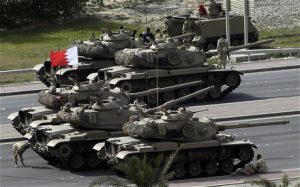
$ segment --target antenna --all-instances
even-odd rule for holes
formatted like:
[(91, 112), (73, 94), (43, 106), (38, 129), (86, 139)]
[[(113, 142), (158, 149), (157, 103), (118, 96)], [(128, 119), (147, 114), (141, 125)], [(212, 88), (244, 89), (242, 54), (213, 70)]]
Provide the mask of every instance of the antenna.
[(146, 28), (147, 26), (147, 0), (144, 0), (145, 4), (145, 18), (146, 20), (145, 19), (146, 23)]
[[(156, 64), (156, 88), (158, 88), (158, 58), (157, 55), (158, 51), (156, 51), (156, 58), (155, 56)], [(157, 89), (156, 93), (157, 99), (157, 108), (158, 106), (159, 100), (158, 89)]]

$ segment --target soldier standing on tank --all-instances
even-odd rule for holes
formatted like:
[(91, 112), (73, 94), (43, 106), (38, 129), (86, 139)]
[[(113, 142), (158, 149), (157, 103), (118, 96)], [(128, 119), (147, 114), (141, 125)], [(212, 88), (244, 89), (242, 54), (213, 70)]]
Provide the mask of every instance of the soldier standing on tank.
[(163, 35), (160, 30), (161, 29), (157, 28), (155, 29), (156, 33), (155, 39), (157, 40), (158, 39), (163, 39)]
[(267, 168), (266, 163), (262, 158), (262, 157), (259, 153), (257, 156), (257, 160), (255, 164), (256, 169), (257, 173), (265, 173), (267, 172)]
[(166, 28), (164, 28), (162, 32), (163, 32), (163, 39), (169, 38), (169, 35)]
[[(145, 32), (143, 34), (143, 40), (145, 44), (149, 44), (151, 39), (152, 40), (154, 41), (155, 39), (153, 33), (151, 32), (149, 27), (147, 27)], [(149, 38), (150, 38), (150, 40), (146, 39)]]
[(193, 32), (192, 31), (192, 20), (191, 22), (190, 17), (187, 16), (185, 19), (185, 20), (183, 24), (182, 30), (182, 34), (185, 34)]
[(229, 55), (229, 45), (227, 40), (224, 35), (221, 35), (221, 37), (218, 41), (217, 44), (218, 60), (219, 64), (219, 68), (224, 69), (225, 69), (227, 62), (227, 55), (229, 59), (230, 58)]
[(15, 166), (18, 167), (18, 156), (21, 162), (23, 168), (24, 166), (25, 168), (25, 165), (23, 161), (23, 153), (30, 147), (30, 143), (28, 142), (18, 142), (13, 145), (13, 151)]
[(208, 11), (209, 9), (209, 17), (211, 18), (215, 18), (218, 14), (219, 13), (216, 2), (214, 0), (210, 0), (209, 6)]

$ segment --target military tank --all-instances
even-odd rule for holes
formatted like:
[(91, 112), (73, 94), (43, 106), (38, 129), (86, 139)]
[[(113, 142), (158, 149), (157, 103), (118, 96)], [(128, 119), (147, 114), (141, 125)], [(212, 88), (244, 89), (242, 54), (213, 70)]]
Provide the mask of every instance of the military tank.
[[(207, 86), (214, 85), (216, 88), (208, 93), (208, 97), (202, 96), (196, 97), (200, 101), (207, 99), (216, 100), (230, 93), (240, 85), (242, 72), (232, 69), (220, 69), (213, 65), (206, 64), (206, 59), (217, 54), (216, 50), (207, 52), (203, 52), (194, 47), (186, 48), (177, 47), (176, 43), (169, 39), (167, 42), (154, 44), (148, 49), (125, 49), (117, 52), (115, 61), (118, 66), (100, 69), (98, 72), (100, 80), (106, 81), (106, 83), (111, 90), (117, 87), (126, 91), (127, 92), (135, 92), (156, 87), (163, 87), (200, 80), (203, 81), (203, 85), (186, 87), (176, 91), (162, 92), (159, 97), (159, 102), (166, 102)], [(231, 47), (228, 51), (232, 51), (262, 44), (270, 41), (262, 41), (254, 43), (241, 46)], [(155, 94), (147, 96), (146, 100), (152, 105), (156, 105), (157, 103), (156, 95)], [(186, 37), (189, 35), (184, 35), (182, 36), (176, 38), (178, 39)]]
[[(165, 24), (168, 33), (171, 37), (181, 35), (184, 21), (186, 17), (190, 17), (192, 24), (192, 29), (197, 35), (201, 36), (201, 42), (197, 43), (197, 46), (205, 50), (205, 51), (215, 49), (217, 45), (217, 42), (221, 34), (226, 35), (226, 31), (225, 24), (226, 20), (225, 16), (221, 16), (214, 19), (202, 17), (199, 21), (199, 17), (194, 16), (190, 15), (183, 15), (181, 16), (170, 16), (166, 17)], [(238, 46), (244, 43), (244, 17), (240, 15), (230, 15), (229, 18), (230, 19), (231, 43), (234, 46)], [(248, 30), (249, 42), (253, 43), (254, 42), (258, 41), (259, 32), (252, 20), (249, 17), (248, 24)]]
[(188, 176), (196, 177), (202, 174), (212, 176), (222, 173), (227, 174), (231, 173), (237, 166), (242, 167), (253, 159), (254, 149), (258, 147), (247, 139), (241, 140), (235, 140), (233, 135), (220, 133), (227, 129), (247, 128), (252, 127), (287, 124), (289, 121), (272, 121), (260, 123), (240, 123), (229, 125), (223, 125), (217, 124), (211, 119), (205, 117), (201, 119), (193, 117), (193, 112), (188, 111), (184, 108), (180, 108), (176, 111), (162, 111), (146, 117), (142, 117), (136, 116), (122, 126), (125, 137), (110, 138), (104, 142), (96, 144), (93, 149), (97, 151), (100, 158), (107, 159), (109, 163), (113, 164), (121, 162), (126, 162), (127, 158), (132, 157), (142, 157), (145, 155), (149, 161), (159, 155), (163, 155), (166, 160), (175, 150), (180, 149), (174, 160), (172, 168), (175, 178), (180, 178)]
[(86, 77), (91, 73), (95, 72), (99, 69), (112, 66), (114, 65), (114, 58), (115, 52), (121, 49), (137, 47), (137, 43), (131, 40), (129, 33), (125, 32), (119, 33), (113, 33), (108, 29), (103, 29), (104, 36), (99, 39), (93, 38), (87, 41), (84, 41), (73, 44), (78, 47), (79, 63), (80, 64), (66, 67), (51, 67), (51, 63), (50, 59), (46, 60), (43, 64), (38, 64), (33, 68), (36, 72), (37, 77), (48, 87), (52, 84), (58, 86), (62, 84), (74, 84), (74, 82), (81, 82), (86, 81)]
[(50, 162), (55, 162), (71, 168), (75, 170), (83, 168), (93, 168), (97, 166), (99, 162), (96, 152), (91, 149), (96, 143), (101, 142), (111, 137), (118, 137), (123, 135), (122, 128), (123, 124), (132, 116), (137, 115), (146, 115), (162, 108), (169, 108), (198, 95), (204, 94), (214, 88), (212, 86), (172, 101), (170, 101), (162, 105), (152, 109), (145, 109), (143, 104), (137, 101), (130, 105), (123, 105), (120, 99), (113, 97), (109, 97), (105, 100), (98, 100), (92, 105), (83, 105), (80, 107), (72, 107), (68, 104), (65, 105), (62, 110), (55, 114), (46, 115), (41, 119), (33, 121), (27, 126), (27, 132), (24, 136), (30, 142), (33, 149), (35, 151), (43, 158)]
[(77, 107), (81, 105), (91, 104), (97, 100), (104, 100), (111, 96), (119, 99), (120, 106), (127, 105), (131, 103), (134, 99), (145, 96), (151, 94), (177, 90), (187, 86), (195, 86), (202, 85), (202, 81), (196, 81), (188, 83), (171, 86), (163, 88), (156, 88), (145, 91), (134, 93), (128, 93), (121, 90), (117, 88), (112, 90), (104, 86), (100, 80), (99, 82), (92, 82), (88, 84), (83, 83), (75, 85), (70, 88), (63, 87), (63, 88), (50, 87), (49, 89), (43, 90), (38, 94), (38, 101), (43, 106), (27, 107), (23, 108), (16, 112), (9, 115), (8, 118), (12, 121), (12, 125), (21, 135), (25, 134), (27, 130), (27, 126), (32, 122), (36, 120), (40, 120), (44, 119), (46, 115), (53, 114), (57, 113), (62, 106), (68, 103), (73, 107)]

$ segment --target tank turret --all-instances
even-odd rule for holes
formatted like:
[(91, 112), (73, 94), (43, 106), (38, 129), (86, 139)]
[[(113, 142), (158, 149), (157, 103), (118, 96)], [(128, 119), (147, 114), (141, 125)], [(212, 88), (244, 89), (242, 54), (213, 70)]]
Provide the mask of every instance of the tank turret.
[(129, 157), (146, 155), (146, 158), (150, 160), (159, 155), (164, 155), (166, 160), (175, 150), (179, 150), (174, 160), (172, 168), (175, 178), (180, 178), (188, 176), (196, 177), (205, 174), (210, 176), (217, 175), (222, 173), (229, 174), (238, 167), (241, 167), (252, 160), (254, 155), (254, 148), (258, 147), (247, 139), (241, 140), (235, 140), (234, 136), (230, 134), (223, 134), (219, 132), (227, 129), (255, 127), (286, 124), (289, 121), (274, 121), (259, 123), (244, 123), (229, 125), (218, 125), (212, 119), (206, 118), (199, 119), (193, 117), (193, 112), (185, 110), (184, 108), (180, 108), (176, 111), (167, 111), (163, 110), (153, 115), (145, 117), (135, 117), (123, 125), (123, 130), (126, 137), (111, 138), (102, 143), (97, 144), (92, 148), (97, 151), (100, 158), (107, 158), (111, 163), (126, 162)]
[(114, 59), (115, 53), (117, 51), (121, 49), (134, 47), (132, 44), (129, 34), (124, 32), (115, 34), (110, 30), (108, 29), (101, 29), (104, 34), (101, 38), (100, 40), (85, 41), (78, 43), (80, 44), (76, 44), (78, 47), (78, 55), (83, 56), (90, 58), (97, 59)]
[[(217, 50), (204, 53), (194, 47), (188, 48), (181, 48), (172, 40), (168, 39), (165, 43), (160, 43), (154, 44), (148, 49), (140, 50), (142, 49), (126, 49), (116, 52), (116, 64), (121, 65), (127, 67), (155, 68), (172, 69), (176, 69), (189, 68), (193, 67), (202, 66), (206, 62), (206, 58), (217, 54)], [(265, 40), (257, 42), (248, 44), (229, 48), (229, 51), (232, 51), (250, 47), (259, 46), (259, 45), (272, 42), (274, 40)], [(177, 37), (182, 38), (190, 36), (189, 34)]]
[[(227, 129), (231, 129), (246, 128), (266, 126), (280, 125), (284, 125), (289, 123), (289, 121), (282, 120), (280, 121), (273, 121), (258, 123), (239, 123), (227, 125), (219, 125), (215, 123), (212, 119), (206, 118), (201, 119), (193, 118), (193, 112), (185, 110), (185, 108), (178, 108), (178, 111), (167, 111), (161, 112), (161, 116), (157, 117), (141, 118), (140, 120), (127, 122), (123, 128), (125, 134), (133, 137), (165, 140), (184, 141), (201, 141), (215, 139), (226, 138), (225, 134), (219, 134), (220, 131), (224, 131)], [(233, 138), (229, 136), (227, 137)]]

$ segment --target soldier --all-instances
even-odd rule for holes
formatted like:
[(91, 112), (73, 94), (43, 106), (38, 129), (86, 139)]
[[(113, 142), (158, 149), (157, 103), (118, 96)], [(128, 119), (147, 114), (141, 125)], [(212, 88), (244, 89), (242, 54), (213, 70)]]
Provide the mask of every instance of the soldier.
[(18, 167), (18, 157), (19, 157), (22, 164), (22, 167), (26, 166), (25, 165), (23, 161), (23, 157), (22, 156), (23, 154), (30, 146), (29, 142), (18, 142), (14, 144), (13, 147), (13, 151), (15, 166)]
[(149, 44), (150, 42), (151, 41), (147, 39), (148, 37), (152, 40), (154, 41), (155, 39), (153, 33), (151, 32), (149, 27), (147, 27), (145, 32), (143, 34), (143, 40), (145, 44)]
[(221, 38), (218, 40), (217, 44), (218, 60), (219, 64), (219, 68), (224, 69), (225, 69), (226, 64), (227, 62), (227, 55), (229, 59), (229, 50), (228, 52), (229, 46), (228, 41), (226, 40), (224, 35), (221, 35)]
[(191, 22), (190, 17), (186, 17), (185, 20), (184, 24), (183, 22), (182, 34), (185, 34), (193, 32), (192, 31), (192, 20)]
[(242, 168), (238, 168), (234, 173), (233, 171), (232, 175), (243, 175), (248, 176), (252, 175), (256, 173), (256, 168), (254, 164), (249, 163), (247, 164)]
[(159, 28), (157, 28), (155, 29), (156, 33), (155, 39), (162, 39), (163, 38), (163, 34), (161, 32)]
[(216, 17), (218, 15), (219, 11), (217, 7), (216, 2), (214, 0), (210, 0), (209, 6), (208, 11), (209, 9), (209, 16), (212, 18)]
[(257, 173), (265, 173), (267, 172), (267, 168), (266, 163), (262, 158), (260, 154), (257, 155), (257, 160), (255, 165)]
[(163, 32), (163, 39), (169, 38), (169, 35), (166, 28), (164, 28), (162, 32)]

